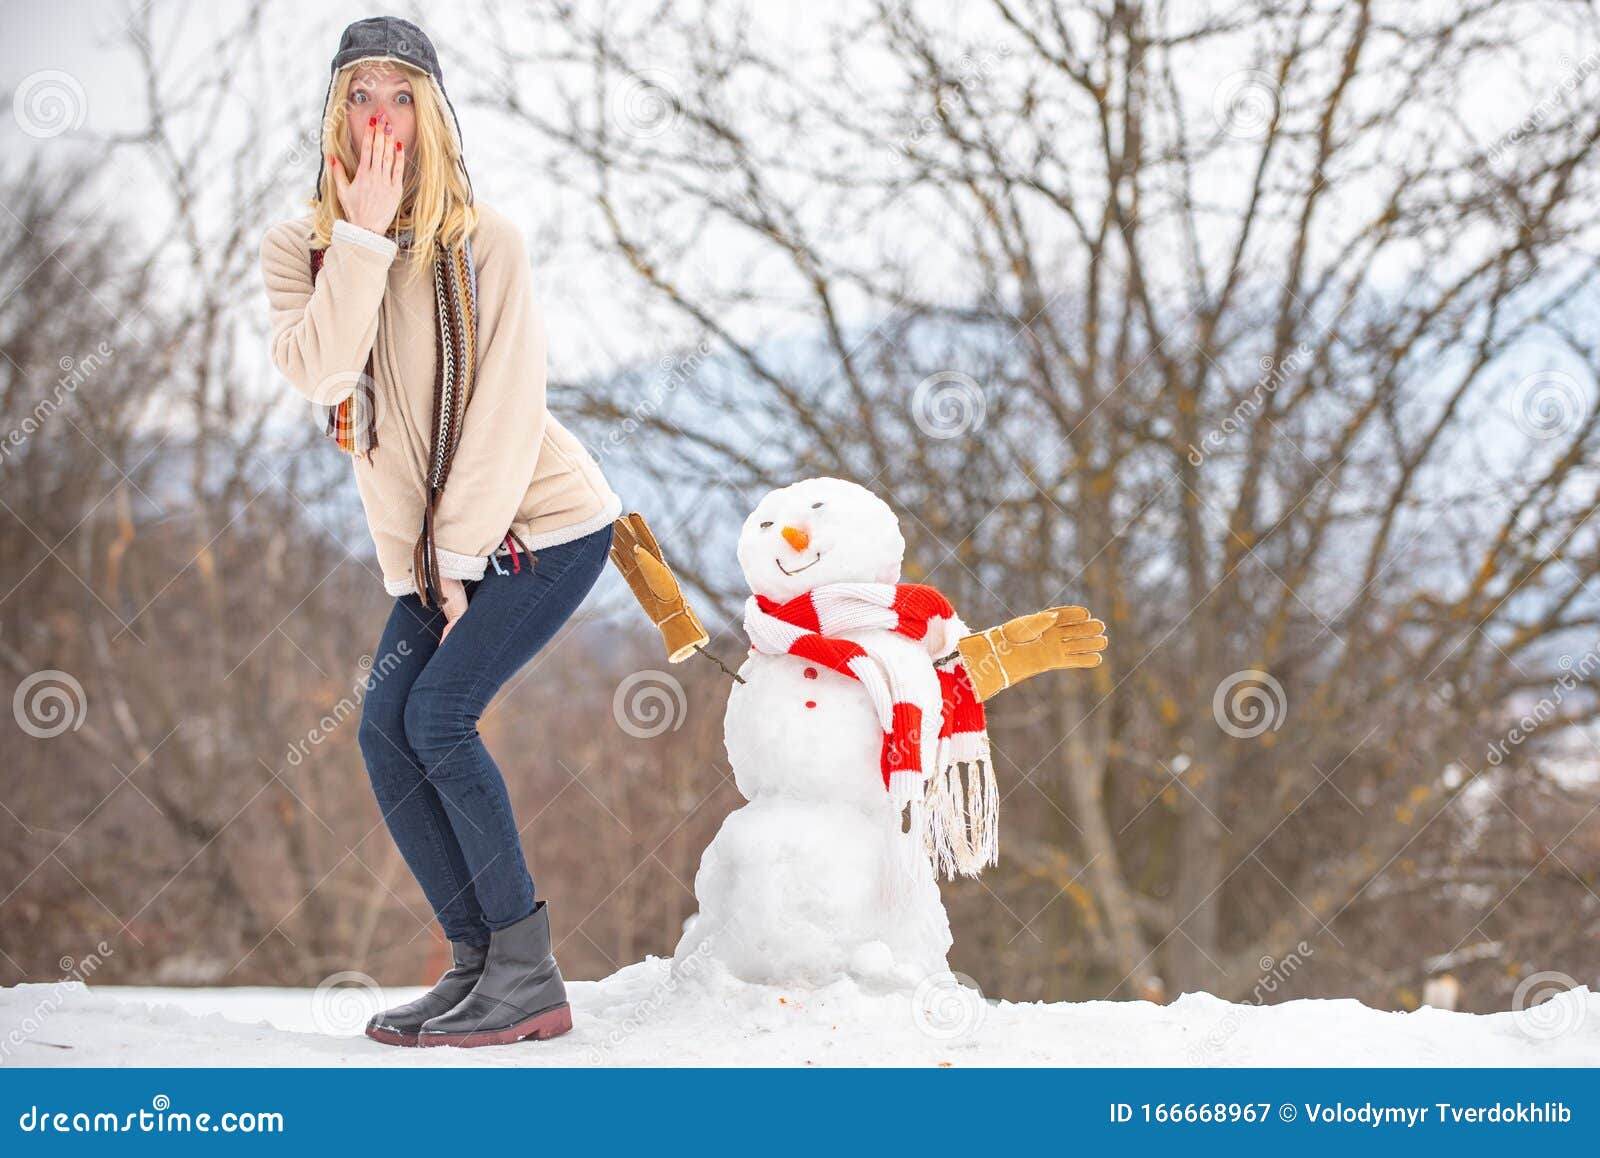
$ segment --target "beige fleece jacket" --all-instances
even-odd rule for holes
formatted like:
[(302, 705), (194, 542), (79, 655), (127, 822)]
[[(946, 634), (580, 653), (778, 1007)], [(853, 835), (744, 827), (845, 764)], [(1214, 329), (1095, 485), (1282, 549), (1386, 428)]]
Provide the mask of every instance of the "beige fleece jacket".
[[(377, 406), (377, 447), (369, 461), (351, 456), (355, 476), (387, 592), (394, 596), (415, 592), (411, 553), (421, 529), (435, 377), (435, 310), (431, 270), (424, 268), (415, 278), (393, 240), (340, 219), (314, 284), (311, 276), (312, 214), (271, 226), (260, 245), (260, 263), (270, 308), (272, 360), (298, 392), (330, 407), (351, 394), (372, 350)], [(546, 337), (524, 242), (514, 222), (481, 202), (472, 248), (477, 271), (480, 321), (478, 379), (467, 409), (455, 457), (434, 517), (441, 573), (462, 580), (482, 578), (491, 553), (505, 554), (508, 529), (534, 552), (599, 530), (621, 515), (621, 503), (591, 455), (546, 409)]]

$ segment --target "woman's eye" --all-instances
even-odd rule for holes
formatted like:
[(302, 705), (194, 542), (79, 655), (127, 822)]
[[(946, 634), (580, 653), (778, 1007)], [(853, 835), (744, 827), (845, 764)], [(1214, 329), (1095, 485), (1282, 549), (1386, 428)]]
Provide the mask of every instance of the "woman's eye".
[(410, 104), (412, 99), (411, 94), (407, 93), (401, 93), (396, 97), (397, 103), (401, 103)]

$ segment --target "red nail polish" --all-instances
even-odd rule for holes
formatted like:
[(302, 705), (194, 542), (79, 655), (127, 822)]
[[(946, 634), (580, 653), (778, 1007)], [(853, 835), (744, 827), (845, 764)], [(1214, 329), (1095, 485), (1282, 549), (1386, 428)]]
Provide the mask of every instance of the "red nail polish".
[(395, 144), (396, 152), (400, 151), (402, 147), (401, 143), (397, 141)]
[(369, 127), (374, 126), (377, 120), (376, 116), (372, 116), (374, 117), (369, 118)]

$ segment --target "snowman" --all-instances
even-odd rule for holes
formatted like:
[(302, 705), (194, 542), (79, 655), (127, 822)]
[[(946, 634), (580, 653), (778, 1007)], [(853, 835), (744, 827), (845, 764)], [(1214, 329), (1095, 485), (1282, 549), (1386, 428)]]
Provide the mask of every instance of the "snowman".
[[(673, 959), (679, 968), (710, 960), (745, 982), (819, 987), (845, 977), (889, 987), (912, 986), (929, 974), (946, 972), (951, 935), (935, 874), (975, 876), (998, 856), (998, 804), (981, 701), (1043, 670), (1096, 667), (1106, 643), (1102, 624), (1080, 607), (1055, 607), (973, 634), (934, 587), (899, 582), (905, 545), (894, 511), (868, 489), (844, 479), (819, 476), (765, 495), (743, 524), (736, 553), (750, 591), (743, 623), (752, 648), (736, 675), (724, 717), (724, 743), (744, 805), (729, 815), (706, 850), (694, 882), (699, 911), (687, 922)], [(641, 514), (619, 518), (611, 556), (663, 636), (672, 663), (700, 651), (709, 636), (685, 600)]]

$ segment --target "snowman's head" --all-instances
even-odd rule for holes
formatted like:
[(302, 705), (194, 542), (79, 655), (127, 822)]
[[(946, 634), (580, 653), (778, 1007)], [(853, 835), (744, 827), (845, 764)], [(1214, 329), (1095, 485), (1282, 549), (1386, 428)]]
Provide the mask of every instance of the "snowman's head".
[(844, 479), (818, 476), (767, 493), (743, 523), (736, 554), (752, 592), (782, 602), (824, 584), (843, 582), (898, 583), (905, 544), (895, 515), (889, 506), (866, 488)]

